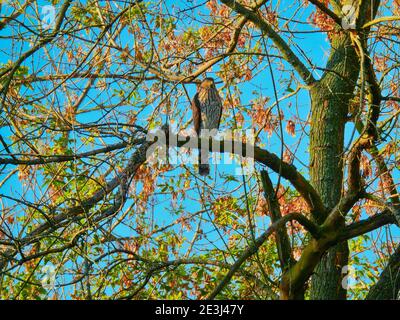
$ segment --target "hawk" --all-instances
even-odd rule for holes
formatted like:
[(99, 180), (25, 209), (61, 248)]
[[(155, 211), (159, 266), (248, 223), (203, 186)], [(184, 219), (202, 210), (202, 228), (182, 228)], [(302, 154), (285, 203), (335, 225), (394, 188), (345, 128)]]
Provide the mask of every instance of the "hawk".
[[(194, 97), (191, 104), (193, 116), (193, 121), (195, 130), (198, 136), (200, 135), (202, 129), (206, 129), (210, 130), (219, 128), (222, 111), (222, 102), (215, 85), (213, 78), (206, 78), (197, 86), (197, 92)], [(209, 162), (208, 156), (209, 154), (208, 149), (204, 150), (200, 149), (199, 156), (199, 175), (205, 176), (209, 174), (210, 170), (208, 160)]]

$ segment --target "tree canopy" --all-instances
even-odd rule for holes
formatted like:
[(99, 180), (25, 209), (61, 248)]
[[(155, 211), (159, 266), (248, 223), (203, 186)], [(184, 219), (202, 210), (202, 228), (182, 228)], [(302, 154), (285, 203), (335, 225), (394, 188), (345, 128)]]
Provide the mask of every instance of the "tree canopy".
[[(400, 82), (399, 34), (400, 6), (399, 0), (281, 0), (204, 0), (178, 1), (162, 0), (94, 1), (70, 0), (6, 0), (0, 3), (0, 224), (0, 299), (397, 299), (400, 291), (400, 250), (399, 243), (400, 201), (398, 190), (400, 159), (399, 146)], [(197, 86), (205, 77), (213, 77), (224, 106), (218, 135), (207, 141), (195, 137), (190, 105)], [(211, 140), (221, 148), (213, 150), (210, 176), (198, 175), (197, 151)], [(248, 153), (227, 148), (232, 141)], [(196, 143), (189, 149), (186, 142), (194, 136)], [(161, 133), (167, 139), (163, 141), (153, 138)]]

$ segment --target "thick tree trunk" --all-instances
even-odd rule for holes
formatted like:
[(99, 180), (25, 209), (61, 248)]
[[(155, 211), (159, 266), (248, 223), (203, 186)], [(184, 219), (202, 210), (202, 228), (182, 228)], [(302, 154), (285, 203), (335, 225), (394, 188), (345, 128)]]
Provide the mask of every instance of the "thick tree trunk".
[[(348, 104), (353, 95), (359, 72), (359, 61), (348, 34), (337, 34), (332, 40), (332, 50), (326, 68), (327, 70), (321, 79), (311, 90), (311, 108), (312, 112), (310, 138), (310, 172), (312, 184), (320, 194), (326, 208), (331, 210), (338, 202), (342, 194), (343, 171), (343, 157), (344, 131), (348, 110)], [(322, 257), (321, 261), (314, 271), (311, 282), (311, 299), (346, 299), (346, 291), (342, 286), (342, 267), (347, 264), (349, 252), (347, 242), (334, 246)], [(321, 223), (326, 219), (326, 212), (320, 212), (313, 217), (316, 222)]]

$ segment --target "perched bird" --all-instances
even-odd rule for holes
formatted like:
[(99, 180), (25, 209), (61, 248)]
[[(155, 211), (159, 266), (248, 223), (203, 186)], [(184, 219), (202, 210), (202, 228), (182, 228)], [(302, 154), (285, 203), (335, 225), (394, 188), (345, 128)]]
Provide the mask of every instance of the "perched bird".
[[(198, 136), (201, 134), (201, 130), (207, 129), (210, 130), (219, 128), (222, 111), (222, 102), (215, 85), (213, 78), (206, 78), (197, 86), (197, 92), (194, 97), (191, 104), (193, 116), (193, 121), (195, 130)], [(209, 174), (210, 170), (208, 160), (209, 150), (204, 150), (200, 149), (199, 156), (199, 175), (205, 176)]]

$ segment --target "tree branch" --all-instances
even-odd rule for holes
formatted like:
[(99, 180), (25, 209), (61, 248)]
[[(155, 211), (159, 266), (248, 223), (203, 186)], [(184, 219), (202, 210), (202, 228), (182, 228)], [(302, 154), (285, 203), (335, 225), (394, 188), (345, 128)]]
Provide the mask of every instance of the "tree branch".
[(342, 22), (341, 18), (337, 16), (334, 12), (324, 5), (324, 4), (317, 0), (307, 0), (316, 6), (319, 9), (330, 17), (337, 25), (341, 27), (342, 26)]
[[(319, 195), (306, 178), (297, 171), (296, 167), (283, 161), (274, 154), (253, 145), (233, 140), (216, 140), (210, 137), (207, 144), (206, 138), (200, 138), (188, 136), (180, 136), (168, 131), (167, 136), (167, 144), (171, 146), (194, 148), (198, 149), (204, 146), (209, 146), (209, 151), (221, 153), (227, 152), (229, 153), (251, 158), (260, 163), (265, 165), (277, 173), (290, 182), (304, 199), (308, 205), (311, 212), (323, 212), (326, 210)], [(249, 149), (252, 154), (246, 154)]]
[(214, 299), (223, 289), (230, 281), (231, 279), (245, 261), (254, 254), (256, 253), (261, 246), (268, 238), (273, 232), (275, 232), (282, 227), (288, 222), (294, 220), (298, 221), (302, 225), (312, 234), (316, 237), (320, 236), (319, 235), (319, 227), (309, 220), (306, 217), (299, 213), (291, 213), (284, 216), (279, 220), (274, 223), (260, 236), (256, 239), (254, 243), (245, 250), (242, 253), (230, 269), (223, 279), (210, 294), (206, 299)]
[(7, 73), (7, 79), (4, 84), (2, 88), (0, 88), (0, 93), (7, 93), (10, 84), (14, 74), (18, 69), (23, 62), (25, 60), (41, 48), (52, 41), (57, 35), (61, 28), (62, 23), (66, 15), (66, 13), (72, 1), (73, 0), (66, 0), (62, 6), (60, 10), (59, 17), (57, 18), (53, 32), (49, 35), (45, 37), (35, 46), (21, 55), (17, 61), (13, 65), (13, 66), (1, 72), (0, 79)]
[(316, 81), (313, 76), (311, 71), (306, 67), (283, 39), (272, 27), (269, 22), (264, 19), (257, 13), (247, 8), (241, 4), (236, 0), (221, 0), (221, 2), (229, 7), (241, 15), (245, 17), (259, 27), (261, 31), (271, 38), (274, 43), (280, 51), (283, 57), (288, 63), (292, 65), (307, 85), (311, 85)]
[(392, 255), (389, 260), (387, 265), (381, 274), (377, 283), (372, 286), (366, 298), (368, 300), (394, 300), (399, 299), (400, 287), (400, 244)]
[[(49, 233), (53, 232), (64, 225), (66, 221), (69, 222), (72, 220), (81, 218), (81, 214), (86, 213), (115, 189), (120, 185), (120, 191), (116, 196), (114, 204), (108, 208), (96, 214), (95, 222), (98, 222), (111, 215), (121, 208), (125, 201), (128, 182), (134, 175), (139, 167), (146, 161), (146, 153), (152, 142), (145, 142), (133, 153), (126, 166), (119, 176), (116, 177), (110, 181), (103, 187), (99, 189), (90, 197), (82, 201), (79, 205), (63, 209), (61, 213), (52, 217), (50, 221), (44, 222), (29, 233), (23, 238), (18, 241), (18, 247), (20, 248), (34, 242), (46, 232)], [(0, 265), (0, 271), (4, 268), (5, 264), (18, 252), (16, 250), (11, 249), (1, 252)]]
[[(107, 153), (116, 150), (122, 149), (126, 147), (132, 143), (122, 142), (120, 143), (113, 144), (106, 147), (73, 155), (55, 155), (53, 156), (37, 155), (34, 156), (39, 158), (35, 159), (20, 159), (0, 158), (0, 164), (25, 165), (35, 165), (53, 163), (57, 163), (71, 161), (88, 157), (103, 153)], [(137, 144), (143, 140), (139, 140), (132, 144)]]
[[(269, 207), (270, 215), (272, 223), (279, 221), (282, 217), (278, 200), (271, 181), (266, 170), (261, 170), (261, 178), (264, 191), (264, 195)], [(294, 261), (292, 254), (292, 250), (287, 232), (283, 227), (276, 232), (276, 244), (279, 258), (281, 266), (281, 270), (286, 270)]]
[(384, 22), (392, 21), (396, 21), (400, 20), (400, 16), (385, 16), (387, 17), (383, 17), (377, 18), (364, 24), (362, 27), (362, 29), (365, 29), (379, 23)]
[(348, 240), (372, 231), (385, 225), (392, 224), (396, 223), (395, 217), (391, 213), (389, 209), (387, 209), (369, 218), (349, 225), (345, 227), (338, 237), (338, 242)]

